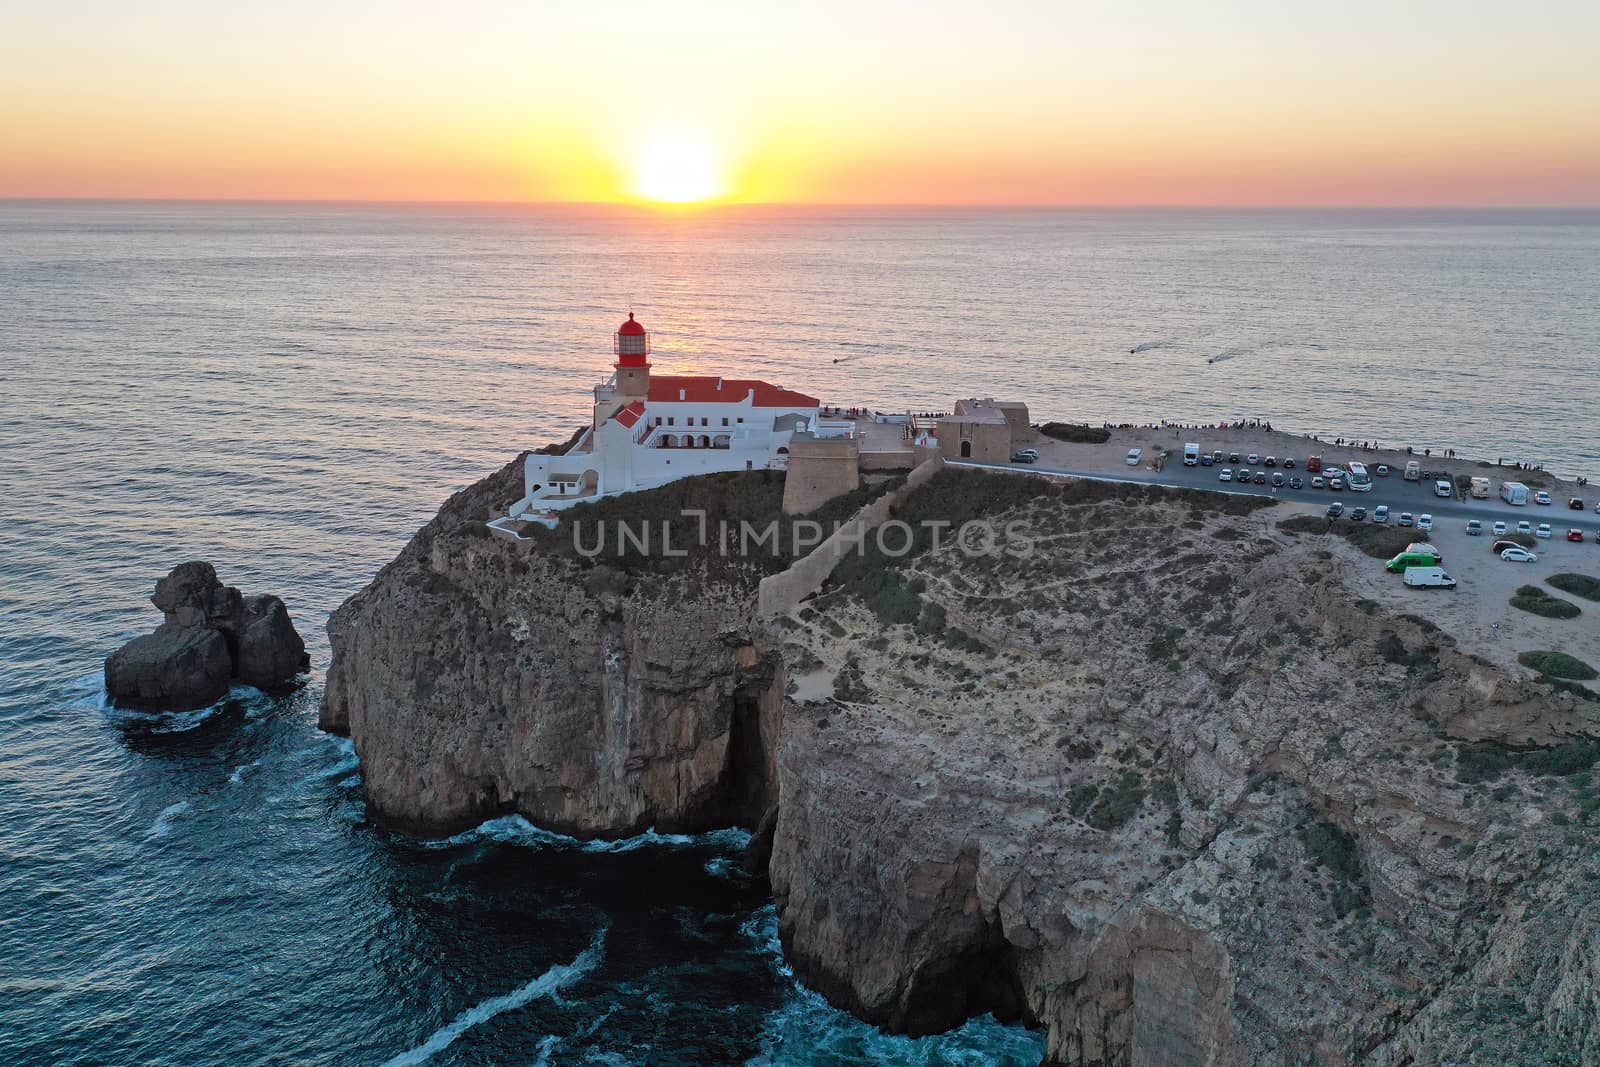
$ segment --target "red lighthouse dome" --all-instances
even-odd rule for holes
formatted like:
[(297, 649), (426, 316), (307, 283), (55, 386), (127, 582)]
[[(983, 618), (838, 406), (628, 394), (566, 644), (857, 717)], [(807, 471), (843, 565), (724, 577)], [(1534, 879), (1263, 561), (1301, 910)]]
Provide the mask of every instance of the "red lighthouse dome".
[(614, 351), (617, 356), (617, 366), (647, 366), (650, 348), (649, 335), (643, 326), (635, 320), (631, 311), (626, 322), (622, 323), (614, 337)]

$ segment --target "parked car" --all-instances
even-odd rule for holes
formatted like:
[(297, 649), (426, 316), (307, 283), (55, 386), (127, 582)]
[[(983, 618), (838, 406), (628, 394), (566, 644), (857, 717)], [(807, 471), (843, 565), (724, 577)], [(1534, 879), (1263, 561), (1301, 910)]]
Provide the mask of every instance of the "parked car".
[(1403, 527), (1412, 527), (1414, 524), (1414, 516), (1409, 512), (1401, 512), (1397, 522), (1398, 526)]
[(1218, 480), (1222, 482), (1231, 482), (1233, 479), (1233, 473), (1231, 469), (1225, 467), (1219, 470)]
[(1298, 490), (1303, 488), (1303, 481), (1301, 477), (1297, 476), (1292, 476), (1289, 481), (1290, 488)]
[(1126, 461), (1127, 465), (1134, 466), (1138, 465), (1142, 456), (1142, 450), (1139, 448), (1133, 448), (1128, 450), (1126, 457)]
[(1378, 505), (1373, 513), (1373, 521), (1376, 523), (1387, 523), (1389, 518), (1389, 509), (1388, 505)]
[(1296, 464), (1295, 460), (1291, 457), (1285, 457), (1282, 461), (1282, 465), (1284, 469), (1291, 470), (1295, 468)]
[(1280, 472), (1272, 474), (1271, 483), (1274, 488), (1282, 488), (1286, 483), (1285, 476)]
[(1480, 536), (1483, 531), (1483, 525), (1481, 521), (1477, 519), (1469, 519), (1466, 525), (1466, 534), (1473, 536)]
[(1520, 545), (1516, 541), (1502, 539), (1494, 542), (1491, 549), (1493, 554), (1498, 555), (1508, 548), (1516, 548), (1525, 547)]
[(1255, 473), (1253, 480), (1254, 484), (1263, 485), (1267, 483), (1267, 477), (1264, 471), (1259, 471)]
[(1323, 489), (1326, 485), (1325, 480), (1319, 475), (1312, 477), (1311, 487), (1315, 489)]
[(1375, 475), (1381, 477), (1388, 477), (1390, 473), (1390, 468), (1385, 464), (1378, 464), (1375, 468)]
[(1575, 497), (1569, 498), (1568, 505), (1569, 509), (1582, 511), (1584, 507), (1584, 501), (1580, 498)]
[(1552, 537), (1553, 532), (1549, 523), (1539, 523), (1535, 531), (1535, 537), (1542, 539), (1548, 539)]
[(1199, 462), (1201, 466), (1208, 467), (1212, 466), (1214, 461), (1210, 454), (1201, 454), (1199, 458)]
[(1253, 466), (1260, 462), (1259, 454), (1252, 453), (1248, 455), (1246, 462)]
[(1334, 519), (1340, 517), (1344, 509), (1342, 502), (1334, 501), (1329, 504), (1327, 511), (1327, 518)]
[(1357, 506), (1351, 510), (1350, 517), (1351, 521), (1359, 522), (1364, 521), (1367, 517), (1367, 509), (1361, 506)]
[(1223, 462), (1224, 454), (1221, 450), (1214, 450), (1211, 454), (1214, 463), (1219, 465)]
[(1451, 498), (1454, 494), (1452, 483), (1447, 480), (1441, 479), (1435, 481), (1434, 486), (1435, 496), (1443, 498)]
[(1263, 460), (1263, 465), (1270, 468), (1277, 466), (1277, 458), (1270, 455)]
[(1036, 462), (1038, 458), (1038, 453), (1032, 450), (1022, 450), (1012, 454), (1010, 462), (1031, 464)]
[(1435, 525), (1431, 514), (1424, 513), (1417, 517), (1416, 529), (1423, 531), (1431, 531)]
[(1532, 523), (1528, 520), (1521, 520), (1517, 522), (1517, 533), (1527, 535), (1532, 533)]
[(1329, 479), (1329, 488), (1335, 491), (1342, 491), (1345, 487), (1345, 482), (1343, 478), (1339, 476), (1334, 476)]
[(1337, 477), (1341, 478), (1345, 476), (1345, 470), (1337, 466), (1329, 466), (1324, 469), (1322, 473), (1327, 477), (1331, 479)]
[(1549, 492), (1544, 490), (1539, 490), (1534, 495), (1534, 501), (1536, 504), (1548, 506), (1552, 504), (1552, 498)]
[(1499, 556), (1504, 560), (1514, 562), (1537, 562), (1537, 555), (1520, 546), (1513, 546), (1502, 551)]
[(1492, 532), (1495, 537), (1501, 537), (1505, 535), (1509, 532), (1508, 524), (1504, 521), (1497, 521), (1493, 523)]
[(1570, 542), (1577, 542), (1581, 543), (1584, 540), (1583, 531), (1577, 528), (1571, 528), (1567, 530), (1566, 539)]
[(1228, 457), (1228, 462), (1232, 464), (1237, 464), (1241, 462), (1240, 454), (1236, 452), (1231, 452)]

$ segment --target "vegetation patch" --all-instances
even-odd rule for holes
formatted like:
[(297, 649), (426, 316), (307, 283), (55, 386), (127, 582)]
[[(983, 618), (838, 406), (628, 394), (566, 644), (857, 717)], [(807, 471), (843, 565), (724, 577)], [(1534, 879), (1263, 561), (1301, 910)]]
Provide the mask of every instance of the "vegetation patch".
[(1519, 770), (1534, 776), (1567, 777), (1588, 771), (1600, 757), (1600, 739), (1584, 738), (1552, 747), (1523, 749), (1488, 741), (1458, 745), (1456, 752), (1456, 778), (1463, 783), (1477, 783), (1495, 780), (1510, 771)]
[(1428, 541), (1428, 534), (1415, 530), (1365, 522), (1358, 523), (1343, 519), (1328, 519), (1320, 516), (1298, 515), (1277, 522), (1277, 528), (1282, 532), (1296, 535), (1305, 533), (1342, 536), (1369, 557), (1386, 560), (1403, 551), (1411, 543)]
[(1531, 585), (1525, 585), (1518, 588), (1509, 600), (1513, 607), (1542, 617), (1558, 619), (1568, 619), (1575, 618), (1581, 614), (1579, 606), (1569, 601), (1552, 596), (1539, 587)]
[(1565, 653), (1553, 651), (1526, 651), (1519, 654), (1518, 659), (1519, 663), (1549, 677), (1582, 681), (1600, 677), (1600, 673), (1584, 661)]
[(1369, 896), (1358, 846), (1355, 837), (1326, 819), (1314, 818), (1302, 823), (1297, 829), (1298, 836), (1313, 866), (1326, 871), (1330, 877), (1329, 900), (1337, 916), (1342, 917), (1365, 904)]
[(1039, 432), (1046, 436), (1071, 443), (1103, 444), (1109, 440), (1111, 435), (1108, 429), (1081, 424), (1050, 422), (1042, 425)]
[(1556, 574), (1548, 577), (1545, 582), (1562, 591), (1593, 601), (1600, 601), (1600, 579), (1587, 575), (1569, 572)]

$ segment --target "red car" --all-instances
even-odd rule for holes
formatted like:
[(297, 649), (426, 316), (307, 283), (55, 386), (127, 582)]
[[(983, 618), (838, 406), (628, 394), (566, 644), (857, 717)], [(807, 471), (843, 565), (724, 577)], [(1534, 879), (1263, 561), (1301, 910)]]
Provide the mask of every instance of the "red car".
[(1581, 529), (1572, 528), (1567, 531), (1567, 540), (1571, 542), (1581, 542), (1585, 539)]

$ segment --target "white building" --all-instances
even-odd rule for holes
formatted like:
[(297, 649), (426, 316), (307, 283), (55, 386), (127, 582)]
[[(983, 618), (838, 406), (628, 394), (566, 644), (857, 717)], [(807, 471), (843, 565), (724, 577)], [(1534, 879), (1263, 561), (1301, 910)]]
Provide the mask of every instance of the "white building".
[(753, 379), (651, 374), (649, 335), (631, 314), (614, 336), (614, 374), (594, 387), (593, 422), (564, 456), (529, 455), (525, 469), (525, 496), (510, 509), (510, 518), (555, 525), (563, 508), (617, 494), (655, 487), (688, 476), (727, 471), (785, 468), (791, 436), (796, 432), (821, 430), (818, 398)]

